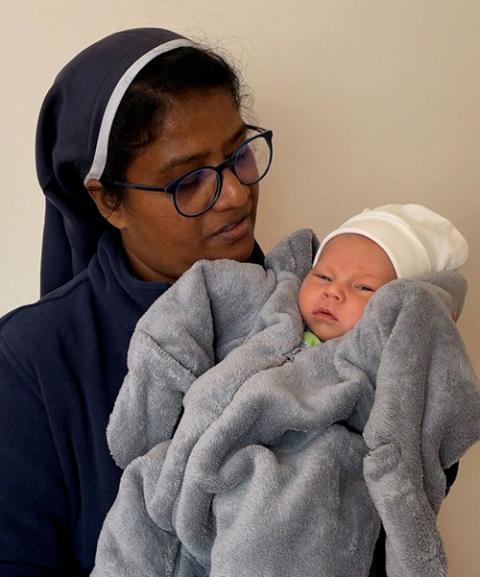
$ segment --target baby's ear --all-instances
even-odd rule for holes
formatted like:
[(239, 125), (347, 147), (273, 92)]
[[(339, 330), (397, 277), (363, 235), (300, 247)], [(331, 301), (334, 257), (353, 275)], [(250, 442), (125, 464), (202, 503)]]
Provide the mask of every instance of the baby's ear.
[(451, 316), (452, 320), (456, 323), (458, 319), (458, 315), (456, 310), (451, 310)]

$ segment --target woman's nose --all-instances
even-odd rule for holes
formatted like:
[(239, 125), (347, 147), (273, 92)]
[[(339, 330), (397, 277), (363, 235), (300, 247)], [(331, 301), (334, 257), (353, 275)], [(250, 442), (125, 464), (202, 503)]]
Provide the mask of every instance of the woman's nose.
[(231, 170), (230, 168), (226, 168), (223, 172), (223, 179), (222, 186), (219, 197), (213, 208), (219, 211), (242, 207), (246, 204), (251, 194), (251, 190), (249, 186), (243, 185)]

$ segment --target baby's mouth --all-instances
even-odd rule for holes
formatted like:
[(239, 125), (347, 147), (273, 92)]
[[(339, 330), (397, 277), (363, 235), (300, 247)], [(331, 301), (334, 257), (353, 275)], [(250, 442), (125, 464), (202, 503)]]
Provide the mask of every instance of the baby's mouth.
[(320, 318), (325, 320), (329, 320), (334, 322), (338, 321), (338, 318), (326, 308), (320, 308), (314, 311), (313, 310), (313, 314), (316, 318)]

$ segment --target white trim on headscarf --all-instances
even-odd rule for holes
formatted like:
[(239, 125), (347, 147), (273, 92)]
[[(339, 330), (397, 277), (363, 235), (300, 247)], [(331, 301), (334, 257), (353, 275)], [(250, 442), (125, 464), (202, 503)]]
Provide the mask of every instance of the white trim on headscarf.
[(104, 112), (99, 132), (94, 156), (91, 167), (83, 181), (85, 186), (92, 179), (100, 179), (105, 168), (107, 157), (109, 137), (114, 118), (120, 103), (126, 91), (138, 73), (152, 60), (157, 56), (180, 47), (191, 46), (195, 44), (188, 39), (180, 38), (163, 43), (155, 47), (143, 55), (128, 68), (120, 79), (112, 92)]

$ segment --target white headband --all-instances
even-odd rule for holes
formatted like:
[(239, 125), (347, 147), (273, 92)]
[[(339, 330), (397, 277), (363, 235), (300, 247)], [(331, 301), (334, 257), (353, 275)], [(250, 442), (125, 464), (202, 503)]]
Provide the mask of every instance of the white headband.
[(180, 38), (163, 43), (144, 54), (129, 67), (120, 79), (112, 92), (104, 112), (97, 140), (96, 148), (92, 164), (83, 182), (85, 187), (90, 179), (100, 179), (105, 168), (107, 157), (109, 137), (114, 118), (120, 103), (125, 93), (136, 76), (148, 63), (156, 57), (162, 54), (181, 47), (196, 45), (188, 39)]

